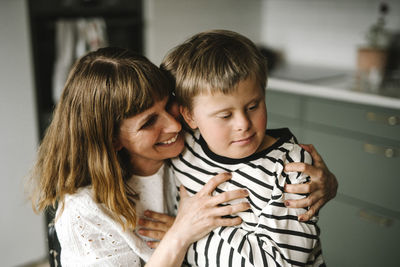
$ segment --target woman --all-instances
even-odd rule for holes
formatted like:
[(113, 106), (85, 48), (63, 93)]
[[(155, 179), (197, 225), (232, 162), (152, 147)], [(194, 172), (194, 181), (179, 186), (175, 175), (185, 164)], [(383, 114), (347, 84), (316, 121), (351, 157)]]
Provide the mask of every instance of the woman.
[[(248, 192), (241, 190), (233, 191), (212, 197), (211, 193), (217, 185), (229, 179), (229, 174), (222, 174), (215, 177), (196, 195), (190, 199), (182, 187), (178, 216), (173, 223), (171, 217), (156, 214), (172, 213), (176, 205), (175, 190), (168, 167), (164, 160), (178, 155), (184, 146), (180, 134), (181, 126), (172, 114), (167, 111), (171, 109), (170, 91), (167, 80), (157, 67), (143, 57), (135, 55), (124, 49), (106, 48), (90, 53), (79, 60), (71, 71), (52, 121), (40, 147), (32, 176), (35, 186), (33, 201), (39, 211), (58, 203), (55, 225), (61, 246), (61, 262), (63, 266), (141, 266), (145, 260), (147, 266), (179, 266), (189, 245), (219, 225), (233, 226), (241, 223), (239, 218), (230, 219), (221, 217), (248, 209), (248, 204), (244, 202), (231, 206), (217, 206), (227, 201), (245, 197)], [(146, 209), (156, 210), (155, 218), (161, 218), (161, 222), (168, 218), (165, 225), (153, 227), (163, 238), (154, 253), (135, 232), (138, 219)]]

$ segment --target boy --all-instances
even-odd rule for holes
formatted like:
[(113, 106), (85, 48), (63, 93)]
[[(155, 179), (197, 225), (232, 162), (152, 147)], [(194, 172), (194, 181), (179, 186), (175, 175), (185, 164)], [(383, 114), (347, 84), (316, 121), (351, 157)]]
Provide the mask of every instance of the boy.
[[(301, 173), (284, 173), (283, 168), (286, 163), (296, 161), (311, 163), (311, 156), (296, 144), (295, 138), (288, 129), (266, 130), (267, 117), (265, 99), (265, 91), (267, 76), (265, 59), (251, 41), (242, 35), (229, 31), (217, 30), (197, 34), (170, 52), (163, 61), (162, 67), (174, 77), (176, 84), (176, 94), (182, 116), (191, 130), (187, 130), (184, 152), (172, 162), (178, 185), (182, 184), (193, 194), (199, 191), (209, 178), (221, 172), (232, 172), (232, 179), (217, 188), (217, 193), (238, 188), (248, 188), (251, 210), (238, 214), (243, 221), (240, 227), (223, 227), (215, 230), (191, 246), (186, 257), (188, 264), (200, 266), (285, 266), (323, 265), (316, 217), (307, 222), (299, 222), (296, 217), (305, 211), (301, 209), (289, 209), (284, 206), (284, 199), (289, 196), (284, 191), (284, 183), (304, 183), (310, 178)], [(290, 196), (292, 199), (305, 197), (300, 195)]]

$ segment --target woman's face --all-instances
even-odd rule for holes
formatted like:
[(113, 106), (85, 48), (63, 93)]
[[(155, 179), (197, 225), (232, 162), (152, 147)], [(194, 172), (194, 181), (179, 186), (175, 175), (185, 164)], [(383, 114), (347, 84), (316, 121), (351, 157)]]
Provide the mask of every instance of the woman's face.
[(155, 103), (152, 107), (141, 113), (123, 120), (120, 127), (120, 133), (115, 144), (117, 150), (124, 148), (129, 152), (133, 166), (134, 173), (140, 175), (150, 175), (159, 169), (165, 159), (176, 157), (182, 151), (184, 144), (183, 138), (181, 133), (181, 125), (177, 120), (179, 113), (176, 103), (168, 103), (168, 97)]

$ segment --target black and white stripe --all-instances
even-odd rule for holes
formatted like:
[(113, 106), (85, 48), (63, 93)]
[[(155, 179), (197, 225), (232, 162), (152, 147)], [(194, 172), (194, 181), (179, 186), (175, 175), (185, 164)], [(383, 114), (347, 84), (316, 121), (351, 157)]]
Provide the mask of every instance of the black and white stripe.
[[(191, 246), (188, 251), (186, 258), (187, 263), (194, 266), (318, 266), (323, 263), (319, 239), (319, 230), (316, 224), (316, 218), (307, 222), (299, 222), (296, 217), (305, 212), (305, 209), (287, 209), (284, 204), (285, 199), (300, 199), (305, 195), (288, 194), (283, 191), (285, 183), (296, 184), (307, 182), (310, 178), (301, 173), (287, 173), (283, 171), (284, 165), (290, 162), (298, 162), (313, 163), (310, 155), (297, 145), (294, 137), (288, 129), (268, 130), (267, 133), (279, 139), (274, 145), (244, 159), (230, 159), (216, 155), (208, 149), (207, 145), (198, 132), (187, 132), (184, 152), (177, 158), (171, 161), (178, 187), (182, 183), (191, 194), (198, 192), (210, 178), (221, 172), (232, 172), (232, 179), (222, 184), (215, 190), (215, 194), (246, 187), (249, 192), (248, 200), (252, 209), (238, 214), (244, 220), (239, 227), (224, 227), (218, 228)], [(236, 200), (228, 204), (236, 203)]]

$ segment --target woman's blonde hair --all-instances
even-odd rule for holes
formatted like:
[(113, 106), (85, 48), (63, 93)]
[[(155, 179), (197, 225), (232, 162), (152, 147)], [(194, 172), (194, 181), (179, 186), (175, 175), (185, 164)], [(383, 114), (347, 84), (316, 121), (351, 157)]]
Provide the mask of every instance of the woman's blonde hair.
[(32, 199), (35, 210), (41, 211), (50, 206), (55, 206), (57, 202), (62, 205), (65, 194), (75, 194), (79, 188), (91, 185), (95, 200), (104, 204), (124, 227), (135, 227), (136, 215), (133, 202), (127, 197), (135, 193), (126, 186), (126, 182), (131, 174), (129, 154), (123, 149), (118, 153), (114, 147), (114, 143), (119, 133), (120, 124), (122, 120), (142, 112), (149, 108), (156, 102), (170, 95), (171, 89), (167, 80), (161, 70), (144, 57), (120, 48), (102, 48), (83, 57), (74, 65), (70, 73), (60, 100), (55, 110), (53, 119), (39, 148), (37, 161), (33, 169), (31, 177), (35, 188), (32, 195)]
[(179, 104), (184, 106), (191, 110), (193, 97), (199, 94), (220, 92), (226, 94), (236, 90), (236, 85), (240, 82), (250, 77), (254, 77), (258, 83), (263, 94), (266, 86), (267, 78), (267, 68), (266, 59), (260, 52), (254, 43), (246, 37), (238, 33), (226, 30), (213, 30), (199, 33), (193, 36), (183, 43), (170, 51), (163, 60), (161, 68), (167, 71), (175, 83), (175, 93)]

